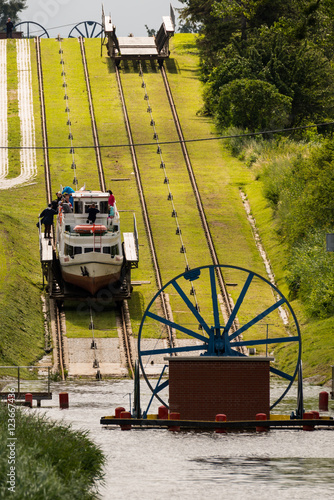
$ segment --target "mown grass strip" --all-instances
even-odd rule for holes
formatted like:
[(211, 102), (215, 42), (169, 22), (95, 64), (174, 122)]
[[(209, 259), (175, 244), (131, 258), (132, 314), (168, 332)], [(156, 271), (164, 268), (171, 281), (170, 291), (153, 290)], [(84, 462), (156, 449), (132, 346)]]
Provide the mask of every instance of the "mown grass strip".
[(20, 154), (20, 141), (21, 137), (20, 126), (20, 121), (18, 113), (18, 79), (16, 53), (16, 40), (7, 40), (7, 83), (8, 105), (8, 111), (7, 115), (8, 125), (8, 146), (11, 148), (18, 148), (16, 149), (9, 149), (8, 153), (9, 169), (7, 178), (15, 178), (21, 173)]

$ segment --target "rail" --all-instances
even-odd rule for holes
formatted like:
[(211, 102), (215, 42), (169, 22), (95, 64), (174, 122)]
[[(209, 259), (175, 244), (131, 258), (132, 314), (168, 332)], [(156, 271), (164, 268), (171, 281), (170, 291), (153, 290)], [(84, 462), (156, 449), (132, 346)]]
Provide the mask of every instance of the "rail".
[[(132, 159), (137, 185), (142, 210), (144, 223), (148, 239), (158, 289), (162, 289), (162, 281), (155, 248), (149, 217), (142, 184), (135, 148), (133, 144), (133, 140), (131, 128), (126, 105), (118, 66), (115, 63), (115, 72), (122, 105), (126, 129), (130, 146), (130, 151)], [(166, 319), (169, 318), (167, 302), (163, 294), (161, 294), (161, 303), (163, 314)], [(174, 347), (175, 340), (171, 328), (167, 325), (168, 340), (171, 347)]]
[[(204, 231), (212, 259), (214, 265), (219, 266), (219, 260), (215, 248), (209, 226), (205, 214), (204, 207), (202, 201), (189, 155), (174, 101), (164, 66), (161, 64), (160, 69), (173, 118), (179, 139), (190, 180)], [(216, 273), (219, 285), (224, 301), (224, 302), (229, 317), (231, 315), (233, 308), (227, 290), (224, 278), (221, 271), (221, 268), (217, 267), (216, 269)], [(237, 331), (237, 326), (235, 320), (232, 327), (232, 331)]]

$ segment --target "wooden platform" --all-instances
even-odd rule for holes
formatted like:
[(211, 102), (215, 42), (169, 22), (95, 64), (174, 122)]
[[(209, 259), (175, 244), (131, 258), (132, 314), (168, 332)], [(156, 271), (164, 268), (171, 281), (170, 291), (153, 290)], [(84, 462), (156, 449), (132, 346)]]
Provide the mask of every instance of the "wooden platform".
[[(21, 392), (17, 392), (16, 391), (14, 400), (15, 402), (20, 401), (24, 401), (25, 399), (25, 394), (29, 393), (32, 394), (32, 399), (37, 401), (37, 406), (40, 407), (41, 405), (41, 401), (44, 400), (52, 400), (52, 393), (50, 392), (31, 392), (27, 390), (28, 391)], [(8, 394), (10, 393), (6, 392), (0, 392), (0, 400), (7, 400)]]
[(296, 420), (289, 420), (285, 418), (272, 420), (232, 421), (219, 422), (211, 421), (181, 420), (166, 420), (150, 418), (144, 419), (135, 418), (127, 419), (122, 419), (111, 416), (105, 416), (100, 419), (100, 425), (114, 425), (119, 426), (126, 425), (130, 425), (136, 428), (167, 428), (176, 426), (186, 430), (212, 430), (221, 429), (233, 431), (255, 430), (258, 427), (287, 429), (288, 428), (302, 429), (305, 426), (317, 428), (323, 428), (334, 429), (334, 420), (327, 418), (323, 418), (308, 420), (294, 419)]
[(41, 262), (52, 262), (53, 258), (53, 252), (52, 239), (50, 239), (44, 238), (44, 233), (41, 233), (40, 240), (40, 254)]
[(154, 37), (118, 37), (121, 59), (133, 59), (145, 57), (146, 58), (158, 58), (158, 53)]
[(134, 233), (123, 233), (124, 247), (125, 256), (127, 261), (132, 264), (132, 267), (138, 267), (139, 255), (138, 257), (137, 247), (135, 239)]

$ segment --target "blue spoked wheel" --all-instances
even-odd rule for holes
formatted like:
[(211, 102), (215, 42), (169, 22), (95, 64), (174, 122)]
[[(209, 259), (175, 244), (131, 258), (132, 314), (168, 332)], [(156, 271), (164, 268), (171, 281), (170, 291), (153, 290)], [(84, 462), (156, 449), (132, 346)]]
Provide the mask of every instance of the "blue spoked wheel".
[(44, 37), (49, 38), (49, 35), (47, 31), (43, 26), (38, 23), (29, 21), (25, 21), (19, 23), (15, 25), (15, 30), (18, 31), (22, 31), (23, 33), (23, 37), (26, 38), (32, 38), (37, 37), (41, 38)]
[(81, 36), (81, 37), (88, 38), (96, 38), (100, 36), (103, 30), (103, 28), (102, 24), (94, 21), (87, 21), (79, 23), (77, 25), (73, 27), (68, 36), (68, 38), (73, 38)]
[[(283, 348), (287, 348), (290, 368), (286, 371), (279, 370), (271, 361), (270, 372), (284, 382), (278, 386), (283, 390), (271, 406), (272, 410), (287, 393), (295, 379), (301, 362), (301, 339), (299, 325), (293, 310), (287, 299), (271, 282), (254, 272), (240, 267), (223, 265), (199, 267), (179, 275), (163, 286), (150, 302), (143, 316), (138, 335), (138, 356), (142, 374), (155, 397), (164, 405), (169, 406), (161, 397), (161, 393), (168, 385), (166, 357), (180, 354), (184, 355), (223, 356), (247, 356), (252, 348), (258, 350), (261, 356), (273, 356), (277, 352), (281, 357)], [(216, 276), (217, 271), (221, 271), (224, 275), (233, 276), (237, 283), (227, 284), (234, 288), (234, 304), (229, 315), (224, 311)], [(168, 320), (161, 313), (161, 294), (174, 298), (172, 302), (180, 304), (187, 313), (187, 324), (182, 324), (173, 319), (174, 313), (170, 311)], [(206, 293), (209, 297), (209, 306), (201, 313), (198, 303), (194, 303), (193, 294), (194, 287), (200, 280), (204, 280)], [(159, 376), (153, 387), (149, 379), (152, 375)], [(256, 295), (258, 289), (262, 290), (258, 299)], [(265, 292), (266, 300), (260, 300)], [(194, 320), (189, 322), (189, 314)], [(153, 339), (152, 331), (157, 338)], [(151, 367), (155, 368), (154, 374)], [(289, 321), (283, 319), (289, 317)]]

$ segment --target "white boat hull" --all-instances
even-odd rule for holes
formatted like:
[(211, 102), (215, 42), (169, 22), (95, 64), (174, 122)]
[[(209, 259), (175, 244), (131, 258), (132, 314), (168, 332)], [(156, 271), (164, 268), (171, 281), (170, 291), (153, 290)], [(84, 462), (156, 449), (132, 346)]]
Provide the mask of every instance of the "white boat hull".
[(118, 282), (121, 276), (122, 259), (119, 260), (121, 261), (114, 264), (110, 263), (102, 263), (95, 260), (72, 263), (63, 262), (61, 268), (64, 281), (89, 291), (93, 295), (103, 288), (107, 288)]

